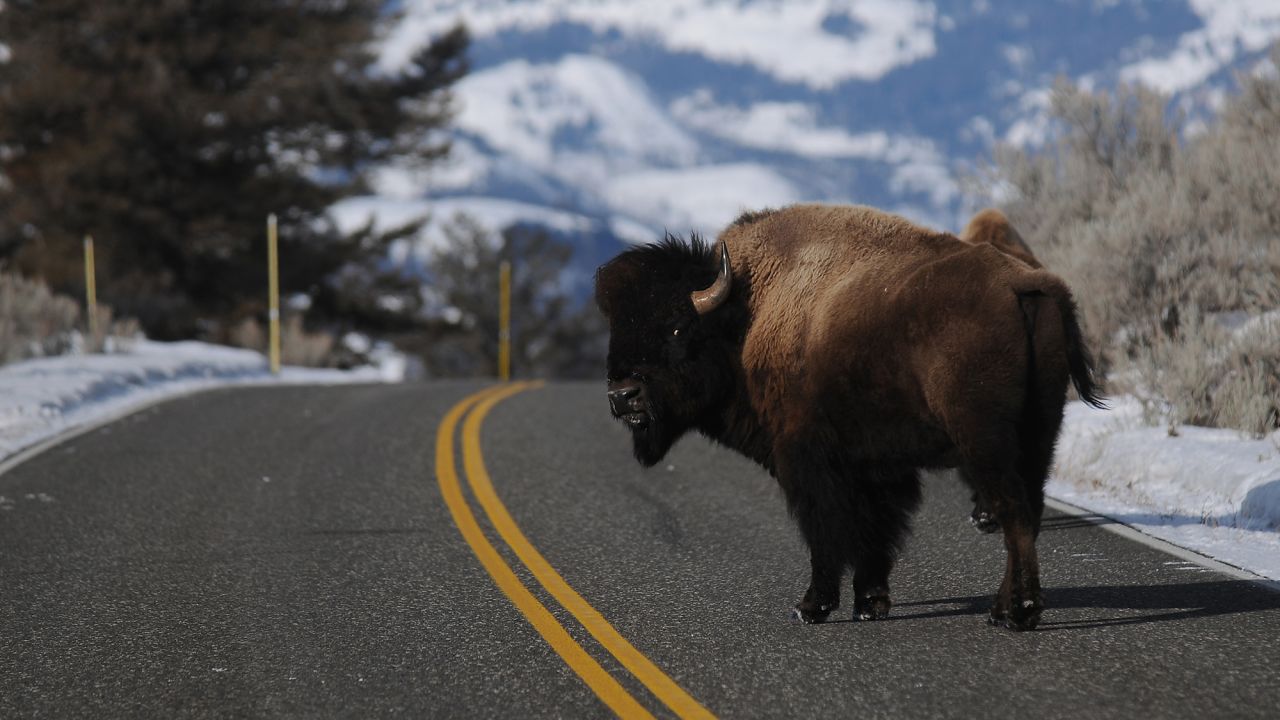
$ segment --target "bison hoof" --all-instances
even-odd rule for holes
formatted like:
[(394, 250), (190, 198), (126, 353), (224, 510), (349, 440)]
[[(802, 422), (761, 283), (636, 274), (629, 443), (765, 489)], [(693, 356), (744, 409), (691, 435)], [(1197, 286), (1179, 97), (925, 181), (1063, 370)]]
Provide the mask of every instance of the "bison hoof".
[(1002, 627), (1017, 632), (1034, 630), (1038, 626), (1044, 607), (1040, 601), (1034, 600), (1025, 600), (1013, 603), (1011, 608), (1007, 610), (998, 603), (992, 607), (988, 619), (989, 624)]
[(836, 609), (837, 605), (822, 605), (811, 607), (806, 607), (804, 602), (792, 609), (791, 618), (795, 621), (804, 624), (817, 624), (826, 622), (832, 611)]
[(970, 521), (974, 528), (983, 533), (989, 534), (1000, 530), (1000, 525), (990, 513), (977, 507), (975, 507), (970, 516)]
[(891, 607), (890, 599), (887, 595), (856, 598), (853, 617), (855, 621), (880, 620), (888, 617)]

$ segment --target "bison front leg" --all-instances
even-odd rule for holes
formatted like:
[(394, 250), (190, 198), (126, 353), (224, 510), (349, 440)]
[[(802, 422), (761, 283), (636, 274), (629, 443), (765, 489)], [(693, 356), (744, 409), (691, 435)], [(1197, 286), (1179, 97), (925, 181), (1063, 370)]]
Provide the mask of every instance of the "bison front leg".
[(845, 542), (838, 513), (831, 488), (822, 477), (808, 474), (797, 482), (791, 477), (782, 483), (787, 495), (789, 507), (799, 526), (810, 552), (811, 580), (808, 588), (792, 613), (794, 619), (807, 624), (825, 622), (840, 603), (840, 586), (846, 561)]
[(851, 544), (852, 556), (850, 560), (854, 568), (854, 620), (876, 620), (888, 617), (891, 607), (889, 580), (899, 549), (908, 532), (910, 517), (920, 502), (921, 490), (916, 469), (874, 468), (867, 471), (867, 477), (850, 484), (855, 497), (851, 509), (855, 516)]
[(791, 617), (805, 624), (826, 623), (827, 619), (840, 605), (840, 588), (841, 566), (838, 562), (833, 563), (821, 548), (810, 548), (810, 563), (813, 573), (809, 581), (809, 587), (791, 612)]

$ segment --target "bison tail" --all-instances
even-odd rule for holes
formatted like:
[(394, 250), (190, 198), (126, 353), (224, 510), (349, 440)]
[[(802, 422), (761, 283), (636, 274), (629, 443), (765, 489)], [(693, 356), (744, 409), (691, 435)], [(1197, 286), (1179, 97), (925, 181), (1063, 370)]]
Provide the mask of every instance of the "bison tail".
[(1101, 409), (1109, 409), (1097, 380), (1094, 360), (1084, 340), (1077, 318), (1077, 306), (1066, 286), (1058, 285), (1051, 293), (1059, 311), (1064, 328), (1069, 369), (1072, 382), (1081, 400), (1093, 407)]

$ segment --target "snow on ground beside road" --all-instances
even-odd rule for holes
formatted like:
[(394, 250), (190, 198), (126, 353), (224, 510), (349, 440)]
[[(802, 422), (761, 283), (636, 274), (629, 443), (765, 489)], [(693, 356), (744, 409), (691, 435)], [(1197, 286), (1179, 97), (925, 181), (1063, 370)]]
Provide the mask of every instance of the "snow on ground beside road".
[(98, 355), (70, 355), (35, 359), (0, 367), (0, 462), (30, 446), (82, 426), (105, 420), (155, 401), (213, 387), (240, 384), (333, 384), (355, 382), (392, 382), (402, 380), (404, 365), (391, 361), (380, 367), (366, 367), (351, 371), (285, 367), (278, 378), (269, 373), (267, 361), (259, 352), (195, 342), (163, 343), (143, 340), (134, 343), (128, 352)]
[(1280, 430), (1261, 440), (1249, 439), (1237, 431), (1189, 427), (1178, 427), (1178, 436), (1170, 436), (1165, 428), (1143, 426), (1141, 406), (1133, 397), (1113, 398), (1113, 410), (1099, 411), (1078, 402), (1069, 404), (1053, 475), (1046, 490), (1050, 496), (1104, 515), (1155, 537), (1274, 580), (1280, 580)]

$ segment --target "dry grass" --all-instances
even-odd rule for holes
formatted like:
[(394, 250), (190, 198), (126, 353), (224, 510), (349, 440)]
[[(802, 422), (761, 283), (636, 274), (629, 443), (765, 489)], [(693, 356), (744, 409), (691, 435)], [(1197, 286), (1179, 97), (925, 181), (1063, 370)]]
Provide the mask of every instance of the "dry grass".
[(0, 273), (0, 364), (36, 357), (70, 352), (75, 346), (80, 311), (76, 303), (69, 298), (53, 294), (44, 283), (26, 279), (17, 275)]
[(1159, 336), (1156, 340), (1138, 351), (1130, 366), (1136, 371), (1128, 389), (1142, 401), (1147, 421), (1153, 424), (1167, 424), (1173, 431), (1180, 423), (1212, 427), (1234, 427), (1260, 435), (1280, 425), (1280, 352), (1280, 313), (1270, 313), (1238, 328), (1200, 314), (1192, 315), (1193, 320), (1181, 323), (1176, 334)]
[[(285, 365), (312, 367), (327, 367), (335, 364), (334, 350), (335, 342), (332, 335), (324, 332), (310, 332), (305, 329), (300, 314), (287, 314), (281, 324), (281, 362)], [(232, 345), (256, 350), (264, 353), (268, 353), (268, 332), (262, 323), (253, 318), (245, 318), (231, 328), (228, 339)]]
[(0, 364), (37, 357), (84, 352), (125, 352), (140, 334), (138, 323), (131, 319), (115, 320), (111, 308), (98, 304), (96, 332), (91, 334), (82, 326), (82, 313), (77, 303), (68, 297), (52, 293), (44, 283), (13, 274), (0, 273)]
[[(1122, 87), (1112, 94), (1087, 92), (1064, 82), (1055, 86), (1052, 109), (1058, 132), (1055, 145), (1034, 151), (1002, 146), (978, 186), (989, 202), (999, 203), (1046, 266), (1068, 279), (1077, 297), (1091, 345), (1099, 350), (1105, 367), (1133, 381), (1121, 389), (1138, 393), (1148, 405), (1152, 421), (1230, 427), (1261, 435), (1280, 426), (1280, 343), (1275, 326), (1257, 320), (1280, 307), (1280, 75), (1273, 71), (1243, 78), (1240, 94), (1230, 99), (1215, 120), (1190, 138), (1169, 111), (1167, 98), (1139, 88)], [(1234, 332), (1216, 320), (1225, 317), (1255, 324), (1253, 333)], [(1271, 57), (1280, 65), (1280, 48)]]

